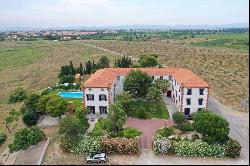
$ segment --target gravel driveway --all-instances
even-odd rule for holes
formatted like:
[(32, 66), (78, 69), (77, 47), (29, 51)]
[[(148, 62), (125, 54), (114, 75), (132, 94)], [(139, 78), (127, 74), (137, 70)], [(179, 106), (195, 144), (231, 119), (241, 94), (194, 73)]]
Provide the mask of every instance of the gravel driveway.
[(248, 163), (249, 163), (249, 113), (244, 113), (235, 111), (225, 106), (220, 103), (215, 99), (211, 97), (209, 99), (208, 105), (208, 109), (214, 112), (219, 115), (223, 116), (225, 118), (229, 121), (230, 133), (231, 137), (238, 140), (240, 143), (242, 147), (241, 155), (241, 159), (242, 159)]

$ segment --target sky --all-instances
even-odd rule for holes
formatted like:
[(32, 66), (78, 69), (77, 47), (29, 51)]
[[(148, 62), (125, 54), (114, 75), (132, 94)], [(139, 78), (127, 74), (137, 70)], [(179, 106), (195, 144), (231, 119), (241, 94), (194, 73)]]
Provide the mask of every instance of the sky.
[(100, 26), (123, 25), (137, 25), (141, 24), (152, 25), (202, 25), (241, 23), (249, 23), (249, 0), (0, 0), (0, 27), (48, 27), (77, 26)]

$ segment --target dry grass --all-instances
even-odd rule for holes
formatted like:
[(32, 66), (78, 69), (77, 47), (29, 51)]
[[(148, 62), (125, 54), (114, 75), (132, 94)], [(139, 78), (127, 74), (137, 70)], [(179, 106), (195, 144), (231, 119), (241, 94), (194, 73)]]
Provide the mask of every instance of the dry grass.
[[(95, 59), (96, 62), (103, 54), (107, 56), (112, 60), (115, 58), (112, 54), (101, 51), (90, 47), (85, 45), (81, 42), (72, 41), (70, 42), (55, 42), (44, 41), (40, 42), (24, 42), (2, 43), (0, 45), (0, 58), (5, 59), (7, 63), (1, 63), (0, 78), (0, 123), (1, 125), (0, 130), (7, 133), (5, 126), (4, 120), (9, 110), (13, 108), (20, 109), (21, 103), (13, 105), (7, 103), (8, 97), (11, 91), (12, 91), (18, 87), (22, 87), (30, 92), (38, 92), (49, 86), (53, 86), (58, 82), (57, 75), (60, 69), (60, 66), (64, 65), (69, 64), (69, 61), (72, 61), (74, 65), (78, 66), (80, 62), (84, 63), (90, 59)], [(6, 143), (2, 145), (0, 149), (0, 153), (4, 150), (6, 146), (10, 141), (13, 136), (14, 131), (23, 126), (21, 119), (17, 122), (14, 122), (12, 127), (13, 132), (9, 134)], [(2, 52), (8, 50), (14, 50), (12, 54), (7, 56)], [(21, 55), (18, 59), (10, 57), (13, 56), (18, 57), (18, 55)], [(34, 51), (27, 51), (27, 49), (31, 49)], [(25, 53), (29, 53), (29, 56), (23, 54)], [(35, 53), (39, 53), (38, 57)], [(30, 56), (35, 58), (30, 58)]]
[(245, 111), (240, 106), (240, 99), (244, 99), (249, 97), (249, 66), (249, 52), (244, 52), (231, 49), (217, 48), (213, 48), (197, 47), (178, 43), (175, 41), (166, 42), (168, 41), (157, 41), (137, 42), (115, 41), (88, 41), (88, 43), (101, 47), (115, 51), (122, 54), (126, 54), (132, 57), (136, 60), (138, 59), (139, 55), (147, 53), (155, 53), (159, 55), (159, 62), (167, 66), (171, 66), (182, 67), (187, 68), (198, 74), (211, 85), (212, 96), (218, 99), (224, 104), (233, 108), (240, 111)]

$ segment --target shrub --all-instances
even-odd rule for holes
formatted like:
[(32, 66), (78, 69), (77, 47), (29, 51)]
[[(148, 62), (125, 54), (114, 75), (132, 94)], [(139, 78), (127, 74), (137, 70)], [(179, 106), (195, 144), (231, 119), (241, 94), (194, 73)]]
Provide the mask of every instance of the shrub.
[(95, 126), (92, 131), (93, 132), (89, 133), (90, 136), (95, 137), (99, 137), (104, 135), (103, 129), (102, 128), (99, 122), (98, 121), (95, 125)]
[(195, 130), (203, 135), (203, 140), (209, 143), (215, 143), (215, 142), (219, 143), (223, 143), (227, 142), (229, 138), (228, 135), (230, 130), (228, 121), (222, 117), (215, 114), (209, 111), (198, 111), (193, 117), (193, 121), (194, 121), (193, 125)]
[(182, 125), (185, 121), (186, 123), (186, 118), (183, 112), (176, 112), (174, 113), (173, 113), (172, 117), (174, 121), (177, 125), (178, 126)]
[(191, 138), (192, 141), (199, 139), (200, 139), (200, 138), (199, 134), (195, 133), (194, 133)]
[(136, 139), (118, 138), (111, 138), (103, 137), (101, 141), (101, 146), (104, 151), (109, 154), (135, 154), (139, 152), (140, 148), (139, 141)]
[(165, 127), (161, 129), (158, 129), (155, 134), (158, 135), (160, 135), (162, 137), (166, 137), (166, 138), (173, 134), (174, 132), (174, 131), (173, 127)]
[(136, 116), (140, 119), (147, 119), (147, 114), (145, 110), (141, 108), (139, 108), (136, 112)]
[(194, 131), (194, 128), (192, 124), (189, 123), (185, 123), (181, 125), (180, 124), (179, 128), (181, 131), (186, 132), (190, 131)]
[(60, 144), (59, 144), (62, 151), (67, 153), (71, 153), (69, 152), (76, 146), (79, 141), (79, 137), (70, 137), (63, 135), (60, 139)]
[(125, 138), (134, 138), (140, 135), (141, 134), (137, 129), (133, 128), (127, 128), (123, 130), (123, 134)]
[(218, 144), (209, 145), (208, 143), (200, 141), (200, 140), (191, 141), (187, 140), (181, 140), (183, 141), (176, 142), (175, 145), (175, 153), (178, 155), (188, 157), (224, 157), (225, 155), (225, 151), (224, 147)]
[(109, 132), (109, 136), (113, 138), (120, 137), (120, 138), (124, 137), (124, 135), (123, 131), (115, 132), (111, 131), (113, 132)]
[(8, 136), (4, 133), (0, 132), (0, 145), (4, 143), (7, 137)]
[(84, 138), (83, 136), (83, 140), (82, 138), (77, 145), (70, 151), (71, 153), (81, 155), (86, 154), (84, 155), (91, 153), (101, 152), (102, 150), (100, 143), (100, 139), (102, 138), (98, 137), (85, 136)]
[(47, 113), (53, 117), (58, 117), (60, 118), (64, 113), (67, 109), (67, 102), (63, 99), (57, 96), (54, 96), (50, 98), (46, 105), (46, 113)]
[(22, 119), (23, 123), (27, 125), (29, 127), (36, 124), (39, 118), (38, 114), (35, 112), (31, 110), (26, 110), (22, 117)]
[(100, 126), (102, 129), (107, 131), (110, 132), (114, 130), (113, 128), (113, 124), (111, 120), (108, 118), (104, 118), (106, 119), (99, 119), (98, 122), (100, 125)]
[(240, 156), (241, 148), (241, 146), (237, 140), (234, 140), (230, 138), (228, 142), (227, 142), (225, 146), (225, 150), (226, 156), (230, 157), (231, 158), (236, 158)]
[(14, 134), (14, 141), (12, 143), (8, 145), (11, 153), (15, 151), (17, 151), (23, 149), (23, 150), (28, 148), (31, 144), (32, 145), (36, 144), (41, 141), (45, 138), (45, 135), (41, 129), (37, 127), (32, 127), (31, 129), (23, 128), (18, 131)]
[(162, 138), (154, 140), (153, 145), (153, 149), (154, 153), (158, 155), (162, 155), (166, 154), (170, 151), (171, 145), (171, 141), (168, 139), (164, 137), (165, 138)]
[(78, 137), (80, 133), (81, 134), (83, 134), (87, 131), (85, 129), (85, 132), (82, 128), (85, 126), (82, 126), (79, 120), (80, 119), (77, 119), (74, 115), (70, 115), (60, 120), (59, 127), (59, 132), (60, 134), (64, 134), (70, 137)]
[(9, 99), (9, 103), (14, 103), (22, 101), (27, 98), (27, 93), (24, 89), (19, 87), (20, 88), (18, 88), (10, 94)]

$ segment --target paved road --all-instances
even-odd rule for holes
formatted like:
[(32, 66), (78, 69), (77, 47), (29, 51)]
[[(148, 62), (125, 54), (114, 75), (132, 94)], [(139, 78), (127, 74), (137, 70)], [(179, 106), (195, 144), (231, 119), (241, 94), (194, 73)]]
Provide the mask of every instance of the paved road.
[(208, 109), (214, 112), (219, 115), (223, 116), (224, 117), (229, 121), (230, 126), (230, 136), (238, 140), (242, 146), (241, 159), (242, 159), (246, 162), (249, 163), (249, 113), (243, 113), (235, 111), (225, 106), (220, 103), (215, 99), (211, 97), (209, 99), (208, 105)]
[(153, 154), (152, 150), (142, 150), (141, 154), (139, 155), (134, 156), (134, 155), (129, 156), (125, 155), (113, 155), (109, 156), (110, 161), (106, 164), (119, 165), (132, 165), (130, 164), (137, 165), (247, 165), (247, 163), (240, 159), (220, 158), (215, 158), (189, 157), (172, 156), (170, 155), (162, 156), (158, 156)]

